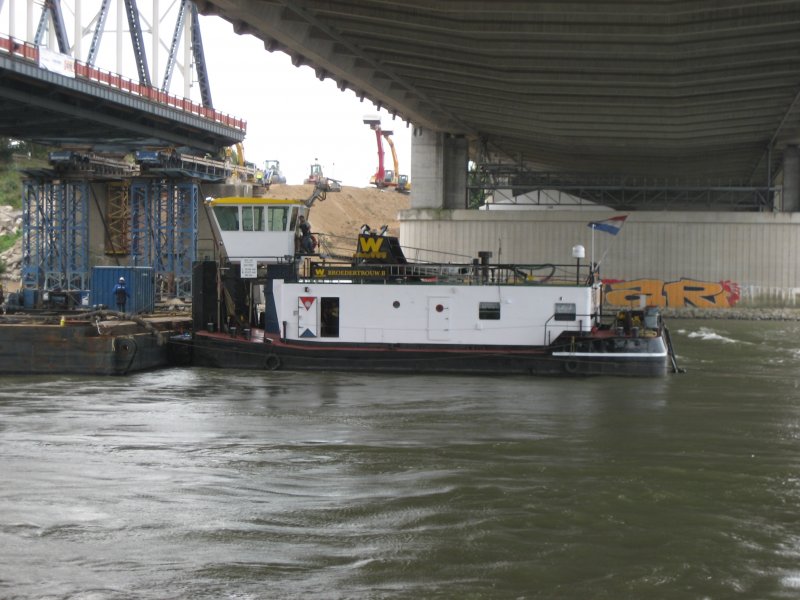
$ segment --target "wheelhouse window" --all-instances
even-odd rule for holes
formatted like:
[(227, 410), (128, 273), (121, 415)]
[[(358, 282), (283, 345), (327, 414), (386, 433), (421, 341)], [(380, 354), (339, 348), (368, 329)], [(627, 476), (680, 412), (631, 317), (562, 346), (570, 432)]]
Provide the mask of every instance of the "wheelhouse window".
[(577, 312), (575, 303), (555, 303), (554, 321), (575, 321), (577, 317), (576, 312)]
[(220, 228), (223, 231), (239, 231), (239, 206), (214, 206), (214, 212)]
[(500, 320), (501, 316), (501, 312), (500, 303), (496, 302), (479, 302), (479, 320)]
[(242, 206), (242, 231), (263, 231), (264, 227), (263, 212), (263, 207), (257, 206)]
[(268, 231), (287, 231), (287, 223), (289, 208), (287, 207), (269, 207), (268, 212)]

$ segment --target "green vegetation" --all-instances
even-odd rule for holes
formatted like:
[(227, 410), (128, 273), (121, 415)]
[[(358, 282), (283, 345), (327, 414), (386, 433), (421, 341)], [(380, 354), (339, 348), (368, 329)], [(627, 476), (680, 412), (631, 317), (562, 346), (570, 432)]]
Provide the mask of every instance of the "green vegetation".
[(22, 176), (16, 169), (17, 158), (21, 156), (26, 160), (34, 159), (47, 161), (49, 151), (47, 147), (37, 145), (9, 138), (0, 137), (0, 205), (9, 205), (17, 209), (21, 208), (22, 188)]
[(476, 163), (470, 161), (469, 166), (467, 179), (468, 191), (468, 208), (475, 209), (479, 208), (485, 204), (487, 193), (481, 186), (485, 186), (489, 181), (489, 175), (482, 169), (480, 169)]
[(20, 173), (13, 169), (5, 165), (0, 165), (0, 205), (9, 205), (17, 209), (21, 208), (22, 186), (22, 179)]
[(4, 252), (13, 246), (20, 239), (22, 235), (21, 230), (15, 234), (13, 233), (4, 234), (0, 235), (0, 253)]
[(10, 138), (0, 138), (0, 204), (5, 205), (10, 205), (16, 208), (20, 208), (21, 204), (22, 184), (20, 174), (13, 169), (13, 156), (19, 144)]
[[(20, 231), (15, 234), (11, 233), (0, 235), (0, 254), (13, 246), (22, 236), (22, 232)], [(7, 271), (7, 265), (4, 260), (0, 259), (0, 276), (5, 274)]]

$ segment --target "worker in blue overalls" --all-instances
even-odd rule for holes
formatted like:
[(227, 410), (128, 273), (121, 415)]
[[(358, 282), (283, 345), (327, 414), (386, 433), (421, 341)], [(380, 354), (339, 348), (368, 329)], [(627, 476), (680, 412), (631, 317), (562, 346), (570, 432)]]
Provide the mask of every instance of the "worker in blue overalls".
[(126, 287), (126, 283), (124, 277), (120, 277), (118, 283), (114, 286), (113, 292), (118, 312), (125, 312), (127, 298), (130, 297)]

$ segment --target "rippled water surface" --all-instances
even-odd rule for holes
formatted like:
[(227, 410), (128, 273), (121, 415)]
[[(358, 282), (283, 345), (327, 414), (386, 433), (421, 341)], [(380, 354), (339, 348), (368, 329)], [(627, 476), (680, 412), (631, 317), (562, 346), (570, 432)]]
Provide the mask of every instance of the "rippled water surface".
[(119, 378), (4, 378), (0, 401), (0, 597), (69, 599), (254, 598), (578, 598), (798, 598), (800, 587), (800, 323), (674, 320), (670, 325), (684, 375), (652, 379), (581, 379), (269, 373), (190, 369), (168, 370)]

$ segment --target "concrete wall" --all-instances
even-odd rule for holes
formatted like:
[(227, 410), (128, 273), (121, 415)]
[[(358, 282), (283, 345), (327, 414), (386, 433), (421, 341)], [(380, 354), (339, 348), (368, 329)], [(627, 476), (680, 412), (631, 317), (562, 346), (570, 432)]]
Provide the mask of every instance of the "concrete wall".
[[(707, 307), (746, 306), (800, 306), (800, 213), (663, 212), (632, 212), (617, 237), (598, 231), (594, 233), (596, 262), (605, 253), (601, 266), (601, 278), (613, 281), (609, 289), (621, 297), (627, 286), (648, 296), (649, 302), (665, 306), (702, 305)], [(575, 264), (570, 254), (573, 245), (582, 244), (586, 249), (586, 261), (591, 260), (592, 230), (587, 223), (622, 213), (542, 210), (496, 211), (414, 209), (401, 213), (401, 241), (410, 258), (467, 262), (481, 250), (493, 251), (492, 263), (544, 263)], [(425, 253), (414, 248), (436, 250), (447, 254)]]
[(91, 196), (89, 200), (89, 231), (88, 235), (89, 249), (89, 262), (90, 268), (96, 266), (128, 266), (128, 256), (122, 256), (118, 257), (107, 255), (105, 251), (106, 229), (105, 223), (107, 206), (107, 182), (94, 182), (90, 184), (91, 190)]
[(466, 177), (465, 168), (468, 158), (468, 146), (466, 138), (416, 128), (412, 137), (411, 171), (413, 174), (411, 192), (411, 207), (416, 208), (431, 208), (444, 207), (450, 209), (466, 208)]

